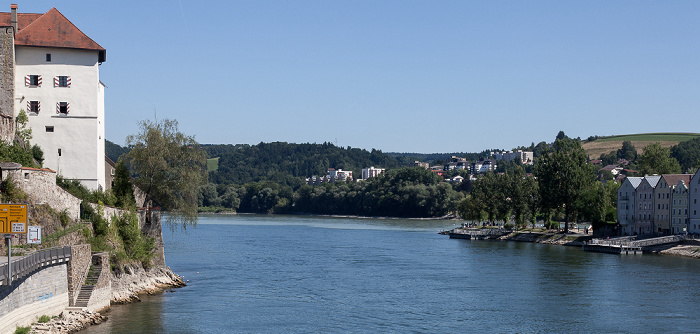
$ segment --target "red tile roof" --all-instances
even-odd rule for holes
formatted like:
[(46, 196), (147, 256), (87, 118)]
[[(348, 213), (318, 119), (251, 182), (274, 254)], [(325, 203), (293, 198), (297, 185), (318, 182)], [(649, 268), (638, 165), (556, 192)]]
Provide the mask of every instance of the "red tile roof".
[[(105, 61), (106, 57), (106, 50), (85, 34), (54, 7), (44, 14), (24, 14), (18, 13), (18, 31), (15, 37), (15, 45), (20, 46), (30, 46), (80, 49), (89, 50), (94, 50), (99, 52), (99, 62)], [(11, 13), (0, 13), (0, 26), (10, 26), (11, 17)]]

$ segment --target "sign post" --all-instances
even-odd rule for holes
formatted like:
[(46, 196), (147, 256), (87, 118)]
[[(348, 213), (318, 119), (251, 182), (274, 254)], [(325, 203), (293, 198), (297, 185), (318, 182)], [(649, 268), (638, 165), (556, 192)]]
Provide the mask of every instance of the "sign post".
[(0, 234), (4, 234), (7, 244), (8, 269), (7, 282), (8, 287), (12, 282), (11, 250), (12, 234), (27, 234), (27, 204), (0, 204)]

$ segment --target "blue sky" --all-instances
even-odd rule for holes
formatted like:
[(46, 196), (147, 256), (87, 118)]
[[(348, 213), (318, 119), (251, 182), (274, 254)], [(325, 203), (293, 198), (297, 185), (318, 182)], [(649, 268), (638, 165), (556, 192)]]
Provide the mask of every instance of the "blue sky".
[(20, 12), (46, 12), (53, 6), (107, 50), (107, 60), (100, 68), (102, 80), (106, 85), (106, 138), (123, 146), (126, 135), (137, 132), (138, 120), (158, 118), (178, 119), (182, 131), (195, 137), (200, 143), (333, 142), (338, 145), (403, 152), (470, 152), (493, 148), (507, 149), (540, 141), (552, 141), (560, 129), (571, 137), (649, 132), (700, 132), (700, 1), (288, 1), (70, 1), (31, 0), (5, 3), (4, 12), (17, 2)]

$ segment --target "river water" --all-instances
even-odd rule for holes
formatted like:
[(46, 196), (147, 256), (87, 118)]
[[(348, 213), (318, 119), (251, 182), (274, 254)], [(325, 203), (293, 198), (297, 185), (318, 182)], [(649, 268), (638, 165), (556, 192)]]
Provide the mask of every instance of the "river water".
[(364, 219), (286, 216), (230, 215), (201, 215), (198, 228), (174, 232), (164, 231), (167, 264), (188, 281), (188, 286), (143, 299), (140, 303), (113, 306), (107, 322), (90, 328), (83, 333), (389, 333), (520, 332), (640, 333), (700, 331), (700, 260), (658, 255), (620, 255), (585, 253), (580, 248), (511, 242), (455, 240), (436, 233), (442, 229), (453, 228), (454, 221)]

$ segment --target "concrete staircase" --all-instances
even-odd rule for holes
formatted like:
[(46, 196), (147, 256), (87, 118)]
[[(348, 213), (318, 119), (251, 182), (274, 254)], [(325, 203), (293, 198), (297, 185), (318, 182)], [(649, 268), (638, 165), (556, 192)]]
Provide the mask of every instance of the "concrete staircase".
[(85, 282), (81, 287), (76, 300), (74, 307), (86, 308), (90, 299), (93, 290), (100, 276), (101, 270), (103, 269), (99, 266), (92, 265), (90, 269), (85, 280)]

